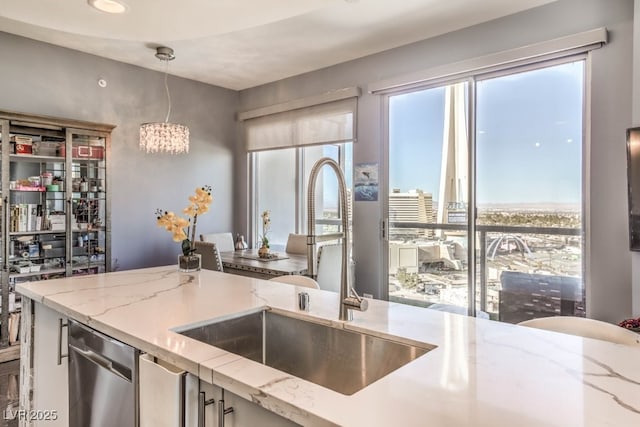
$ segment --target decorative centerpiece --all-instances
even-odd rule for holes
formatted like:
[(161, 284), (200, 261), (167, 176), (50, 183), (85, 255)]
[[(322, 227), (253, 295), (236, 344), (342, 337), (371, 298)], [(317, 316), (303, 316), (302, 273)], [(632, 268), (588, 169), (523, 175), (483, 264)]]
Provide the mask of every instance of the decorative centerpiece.
[[(195, 241), (197, 220), (198, 216), (207, 212), (212, 201), (211, 186), (207, 185), (195, 189), (195, 194), (189, 197), (190, 204), (183, 210), (183, 213), (188, 216), (188, 220), (180, 217), (171, 212), (164, 211), (160, 209), (156, 209), (157, 225), (172, 233), (174, 242), (181, 242), (182, 253), (178, 258), (178, 264), (180, 271), (191, 272), (200, 270), (201, 266), (201, 258), (200, 254), (195, 254)], [(189, 234), (191, 234), (191, 238), (189, 240)]]
[(269, 241), (267, 236), (270, 226), (270, 211), (266, 210), (261, 214), (262, 220), (262, 234), (261, 241), (262, 245), (258, 250), (258, 256), (261, 258), (270, 258), (269, 247)]

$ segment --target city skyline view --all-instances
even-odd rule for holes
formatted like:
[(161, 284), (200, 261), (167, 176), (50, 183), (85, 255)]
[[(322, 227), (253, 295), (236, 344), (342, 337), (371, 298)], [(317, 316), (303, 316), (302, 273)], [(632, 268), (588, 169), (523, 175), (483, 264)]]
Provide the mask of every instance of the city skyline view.
[[(392, 96), (389, 101), (389, 221), (389, 298), (394, 301), (424, 306), (435, 304), (465, 308), (469, 303), (469, 270), (475, 269), (477, 293), (475, 304), (479, 311), (495, 319), (514, 323), (541, 315), (534, 313), (584, 315), (582, 236), (582, 166), (584, 62), (577, 61), (476, 81), (476, 108), (469, 112), (469, 83), (460, 83)], [(467, 231), (469, 191), (475, 191), (477, 213), (475, 241), (476, 265), (468, 265), (469, 236)], [(475, 188), (469, 190), (468, 113), (473, 113), (476, 125)], [(425, 223), (423, 227), (406, 229), (393, 223)]]
[[(517, 203), (573, 203), (581, 205), (582, 154), (583, 63), (579, 61), (478, 82), (477, 107), (477, 190), (478, 204)], [(398, 188), (402, 191), (419, 188), (432, 194), (435, 201), (439, 199), (441, 172), (445, 93), (444, 86), (390, 97), (389, 189)]]

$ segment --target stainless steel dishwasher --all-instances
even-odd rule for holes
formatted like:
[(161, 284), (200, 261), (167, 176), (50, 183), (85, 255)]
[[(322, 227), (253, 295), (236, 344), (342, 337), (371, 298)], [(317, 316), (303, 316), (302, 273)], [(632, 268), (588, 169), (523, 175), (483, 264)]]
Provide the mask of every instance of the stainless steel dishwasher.
[(138, 427), (137, 393), (138, 381), (138, 350), (75, 321), (69, 319), (68, 337), (69, 359), (69, 427)]

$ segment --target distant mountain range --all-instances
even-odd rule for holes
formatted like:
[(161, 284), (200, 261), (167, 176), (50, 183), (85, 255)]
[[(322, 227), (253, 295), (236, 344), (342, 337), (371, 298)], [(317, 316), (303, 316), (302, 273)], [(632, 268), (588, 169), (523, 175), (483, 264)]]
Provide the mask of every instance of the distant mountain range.
[(581, 210), (581, 205), (577, 203), (559, 203), (548, 202), (544, 203), (496, 203), (478, 204), (478, 210), (491, 211), (499, 210), (502, 211), (536, 211), (559, 212), (577, 212)]

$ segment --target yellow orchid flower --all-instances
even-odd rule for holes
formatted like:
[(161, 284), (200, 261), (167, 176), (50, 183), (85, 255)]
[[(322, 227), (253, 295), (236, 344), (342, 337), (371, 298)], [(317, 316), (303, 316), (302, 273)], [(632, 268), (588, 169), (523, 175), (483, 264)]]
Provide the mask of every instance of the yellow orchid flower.
[(186, 239), (187, 237), (185, 233), (182, 229), (177, 229), (177, 230), (173, 232), (173, 240), (176, 242), (180, 242)]
[[(197, 216), (209, 212), (209, 206), (213, 200), (211, 193), (211, 186), (207, 185), (202, 187), (196, 187), (194, 195), (188, 197), (189, 204), (182, 212), (190, 219), (179, 217), (173, 212), (157, 209), (156, 212), (157, 225), (165, 229), (171, 233), (174, 241), (178, 242), (182, 242), (182, 250), (184, 255), (189, 255), (194, 251), (193, 244), (196, 232)], [(191, 232), (191, 238), (189, 241), (189, 232)]]
[(198, 212), (196, 207), (197, 206), (191, 205), (186, 208), (183, 211), (184, 214), (191, 217), (192, 217), (199, 213)]

